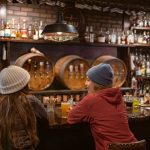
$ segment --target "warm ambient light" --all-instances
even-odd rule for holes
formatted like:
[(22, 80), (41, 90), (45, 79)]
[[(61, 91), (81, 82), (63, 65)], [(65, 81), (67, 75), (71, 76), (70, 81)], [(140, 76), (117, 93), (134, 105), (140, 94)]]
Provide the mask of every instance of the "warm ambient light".
[(58, 19), (56, 23), (54, 24), (50, 24), (46, 26), (45, 27), (43, 31), (43, 35), (44, 35), (46, 39), (57, 42), (63, 42), (67, 41), (72, 40), (78, 37), (78, 33), (76, 29), (73, 25), (69, 24), (68, 24), (63, 20), (63, 16), (62, 12), (59, 12), (58, 15)]

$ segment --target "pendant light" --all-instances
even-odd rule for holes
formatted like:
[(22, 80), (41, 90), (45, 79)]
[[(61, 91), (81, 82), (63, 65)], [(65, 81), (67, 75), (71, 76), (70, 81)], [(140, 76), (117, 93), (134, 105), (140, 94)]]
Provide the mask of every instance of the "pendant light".
[(44, 35), (46, 39), (57, 42), (63, 42), (67, 41), (72, 40), (78, 37), (78, 33), (76, 29), (73, 25), (69, 24), (66, 23), (63, 19), (63, 12), (59, 10), (58, 13), (58, 18), (56, 22), (57, 23), (46, 25), (45, 28), (43, 30), (42, 34)]

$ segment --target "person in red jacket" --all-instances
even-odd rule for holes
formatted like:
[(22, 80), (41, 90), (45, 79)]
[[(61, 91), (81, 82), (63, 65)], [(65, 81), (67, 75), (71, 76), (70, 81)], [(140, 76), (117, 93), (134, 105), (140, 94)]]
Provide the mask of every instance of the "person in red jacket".
[(114, 75), (113, 70), (109, 64), (106, 64), (102, 63), (98, 65), (91, 68), (87, 71), (87, 78), (86, 83), (85, 83), (88, 89), (88, 94), (75, 106), (71, 109), (68, 115), (68, 119), (67, 120), (69, 124), (73, 124), (82, 122), (86, 122), (90, 123), (90, 126), (93, 137), (95, 142), (96, 150), (108, 150), (108, 146), (110, 143), (119, 142), (132, 142), (136, 141), (136, 139), (131, 131), (130, 131), (128, 123), (128, 118), (124, 101), (121, 93), (120, 88), (116, 88), (112, 87), (113, 79)]

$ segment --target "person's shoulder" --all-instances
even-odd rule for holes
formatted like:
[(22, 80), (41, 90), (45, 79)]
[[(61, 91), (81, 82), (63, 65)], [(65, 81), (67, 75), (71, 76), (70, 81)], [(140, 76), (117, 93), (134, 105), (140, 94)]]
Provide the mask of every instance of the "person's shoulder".
[(44, 107), (42, 103), (36, 96), (32, 95), (27, 95), (27, 97), (36, 115), (36, 116), (41, 117), (48, 118), (48, 115), (45, 108)]
[(94, 101), (92, 100), (96, 98), (94, 93), (90, 93), (88, 94), (81, 100), (88, 103), (91, 101)]
[(30, 103), (35, 103), (42, 104), (42, 103), (36, 96), (29, 94), (31, 95), (27, 95), (27, 97)]
[(39, 109), (43, 109), (45, 112), (45, 109), (42, 103), (36, 96), (32, 95), (27, 95), (27, 99), (28, 99), (32, 107), (35, 111)]
[(90, 93), (86, 95), (85, 98), (88, 99), (94, 98), (96, 95), (96, 93)]

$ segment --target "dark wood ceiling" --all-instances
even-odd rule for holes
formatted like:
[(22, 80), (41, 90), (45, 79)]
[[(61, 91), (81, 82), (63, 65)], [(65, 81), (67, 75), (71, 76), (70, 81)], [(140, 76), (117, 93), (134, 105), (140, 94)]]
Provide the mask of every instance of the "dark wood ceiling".
[(51, 5), (51, 3), (55, 3), (60, 2), (67, 4), (70, 3), (74, 4), (77, 3), (86, 4), (90, 6), (94, 5), (102, 7), (106, 7), (107, 6), (113, 8), (113, 7), (120, 8), (125, 10), (126, 9), (139, 10), (146, 11), (150, 11), (150, 0), (6, 0), (7, 2), (20, 3), (38, 4), (44, 4)]

